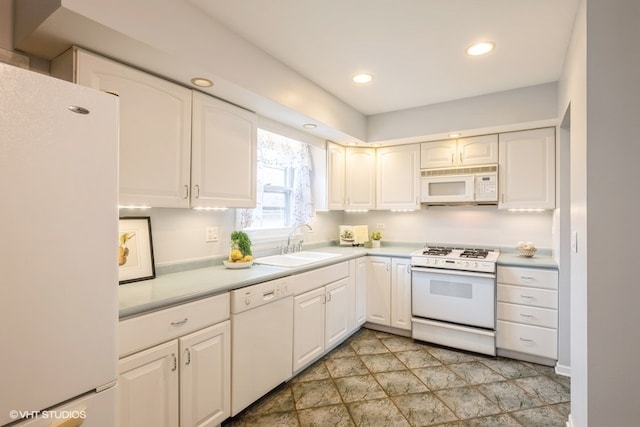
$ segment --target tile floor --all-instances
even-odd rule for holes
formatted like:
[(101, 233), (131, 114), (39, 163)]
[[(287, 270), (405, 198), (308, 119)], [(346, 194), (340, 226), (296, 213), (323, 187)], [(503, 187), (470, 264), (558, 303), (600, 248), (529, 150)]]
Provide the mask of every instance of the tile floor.
[(484, 356), (426, 344), (407, 338), (362, 328), (344, 343), (285, 384), (283, 384), (236, 416), (224, 422), (222, 427), (253, 426), (437, 426), (446, 427), (481, 426), (565, 426), (570, 410), (570, 378), (556, 375), (553, 368), (504, 358)]

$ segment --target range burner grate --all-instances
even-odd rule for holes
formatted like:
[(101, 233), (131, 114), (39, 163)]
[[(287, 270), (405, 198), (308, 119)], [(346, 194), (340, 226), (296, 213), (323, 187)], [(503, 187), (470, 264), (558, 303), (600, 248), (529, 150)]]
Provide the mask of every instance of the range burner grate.
[(453, 249), (454, 248), (446, 247), (428, 247), (423, 250), (423, 254), (425, 255), (438, 256), (445, 256), (451, 253)]
[(485, 249), (465, 249), (460, 253), (460, 257), (463, 258), (481, 259), (485, 259), (487, 256), (489, 251)]

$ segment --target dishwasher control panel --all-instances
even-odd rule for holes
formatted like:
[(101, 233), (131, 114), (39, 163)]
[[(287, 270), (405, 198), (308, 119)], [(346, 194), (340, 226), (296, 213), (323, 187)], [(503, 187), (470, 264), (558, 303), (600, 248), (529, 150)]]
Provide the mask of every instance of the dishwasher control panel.
[(258, 307), (283, 298), (293, 295), (293, 282), (289, 276), (284, 278), (278, 279), (257, 284), (234, 290), (231, 293), (231, 314), (238, 313)]

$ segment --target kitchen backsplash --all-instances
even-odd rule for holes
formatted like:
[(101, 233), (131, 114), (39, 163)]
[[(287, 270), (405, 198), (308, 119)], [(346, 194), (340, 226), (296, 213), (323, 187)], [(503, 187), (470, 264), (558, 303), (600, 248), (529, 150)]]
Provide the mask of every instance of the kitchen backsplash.
[[(514, 246), (519, 241), (534, 241), (538, 248), (552, 248), (552, 212), (534, 213), (511, 213), (500, 211), (494, 206), (474, 206), (462, 207), (445, 206), (424, 208), (418, 212), (394, 213), (387, 211), (370, 211), (366, 213), (346, 213), (341, 211), (319, 212), (312, 224), (313, 232), (304, 234), (305, 244), (321, 243), (338, 240), (338, 225), (350, 225), (367, 224), (370, 231), (382, 231), (383, 241), (429, 243), (445, 242), (481, 246)], [(147, 210), (120, 210), (120, 216), (150, 216), (151, 222), (155, 262), (158, 267), (219, 257), (227, 253), (230, 233), (235, 229), (235, 210), (219, 211), (204, 211), (155, 208)], [(205, 227), (218, 227), (219, 242), (205, 242)], [(261, 248), (275, 247), (281, 245), (285, 239), (259, 242)], [(379, 229), (379, 224), (385, 228)]]

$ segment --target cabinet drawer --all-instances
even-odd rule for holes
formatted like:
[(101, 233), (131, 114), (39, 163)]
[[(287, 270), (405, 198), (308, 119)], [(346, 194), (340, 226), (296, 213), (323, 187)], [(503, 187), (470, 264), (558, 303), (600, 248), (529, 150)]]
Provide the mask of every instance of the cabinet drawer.
[(558, 286), (558, 270), (524, 268), (518, 267), (510, 267), (498, 266), (497, 271), (497, 282), (501, 283), (550, 289), (557, 290)]
[(557, 291), (516, 286), (501, 284), (497, 284), (497, 302), (503, 302), (512, 303), (545, 308), (554, 309), (558, 309), (558, 298)]
[(496, 344), (498, 348), (506, 349), (539, 356), (553, 359), (557, 359), (557, 331), (553, 329), (514, 323), (500, 320), (497, 321), (496, 340)]
[(320, 268), (293, 276), (294, 290), (294, 295), (299, 295), (325, 285), (349, 276), (349, 262), (342, 262), (340, 263)]
[(120, 357), (178, 337), (230, 318), (230, 302), (229, 293), (220, 295), (180, 305), (155, 312), (119, 321), (119, 353)]
[(557, 310), (527, 306), (516, 304), (497, 302), (497, 319), (502, 320), (527, 324), (531, 325), (557, 329), (558, 323), (558, 319)]

